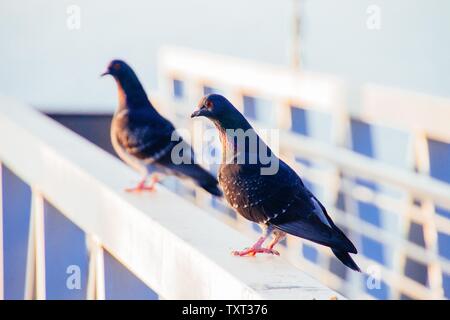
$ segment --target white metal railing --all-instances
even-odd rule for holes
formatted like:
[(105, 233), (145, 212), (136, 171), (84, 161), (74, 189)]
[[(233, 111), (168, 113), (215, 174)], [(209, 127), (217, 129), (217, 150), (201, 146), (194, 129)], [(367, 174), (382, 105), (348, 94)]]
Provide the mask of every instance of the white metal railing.
[[(270, 101), (275, 111), (275, 127), (280, 129), (280, 156), (300, 171), (303, 177), (324, 189), (324, 200), (336, 222), (348, 229), (350, 237), (357, 240), (362, 233), (380, 242), (392, 258), (385, 265), (366, 257), (361, 252), (355, 259), (366, 270), (371, 266), (380, 271), (379, 278), (390, 286), (389, 298), (400, 298), (402, 294), (416, 299), (435, 298), (439, 299), (444, 297), (442, 278), (444, 274), (450, 274), (450, 261), (438, 253), (437, 240), (438, 233), (450, 235), (450, 221), (434, 212), (437, 205), (450, 210), (450, 185), (430, 177), (427, 144), (428, 137), (450, 143), (450, 100), (371, 84), (364, 85), (358, 92), (350, 91), (344, 81), (332, 76), (306, 72), (300, 73), (287, 68), (269, 65), (177, 47), (162, 48), (159, 57), (159, 99), (162, 111), (183, 127), (189, 127), (188, 116), (203, 94), (205, 86), (216, 89), (223, 93), (242, 111), (244, 96), (253, 96)], [(404, 156), (409, 160), (409, 167), (398, 168), (355, 153), (348, 148), (350, 122), (352, 118), (373, 124), (405, 130), (411, 137), (413, 154)], [(324, 261), (314, 264), (298, 254), (305, 242), (289, 237), (286, 252), (292, 262), (313, 275), (324, 283), (350, 297), (373, 298), (365, 289), (365, 280), (355, 273), (349, 273), (344, 281), (328, 269)], [(316, 110), (331, 115), (331, 143), (323, 143), (311, 138), (292, 133), (290, 106), (298, 106), (307, 110)], [(372, 204), (381, 210), (390, 211), (382, 214), (401, 222), (397, 226), (384, 225), (380, 227), (372, 225), (361, 218), (355, 206), (357, 201)], [(408, 258), (423, 263), (427, 270), (428, 284), (424, 285), (405, 275), (405, 263)], [(412, 221), (423, 226), (425, 248), (408, 240), (407, 227)], [(371, 189), (355, 182), (357, 177), (372, 181), (378, 185), (394, 188), (400, 192), (395, 196)], [(222, 214), (223, 220), (240, 230), (249, 230), (249, 224), (241, 219), (230, 219)], [(295, 161), (296, 156), (326, 165), (319, 169), (304, 166)], [(173, 79), (183, 82), (184, 96), (173, 98)], [(334, 206), (340, 192), (350, 208), (345, 213)], [(317, 247), (323, 257), (330, 257), (329, 249)], [(268, 127), (255, 121), (254, 125), (258, 130)], [(415, 164), (418, 172), (412, 171)]]
[[(147, 195), (136, 195), (123, 192), (123, 187), (138, 179), (138, 175), (118, 160), (37, 111), (10, 98), (0, 97), (0, 161), (30, 186), (32, 190), (32, 210), (30, 224), (25, 298), (46, 299), (46, 277), (52, 276), (46, 274), (44, 216), (44, 198), (87, 234), (90, 255), (87, 295), (89, 299), (105, 299), (105, 281), (103, 254), (104, 247), (127, 268), (163, 298), (172, 299), (255, 299), (259, 298), (278, 299), (329, 299), (335, 296), (344, 298), (278, 257), (258, 257), (254, 259), (240, 259), (228, 254), (231, 249), (248, 245), (250, 240), (240, 233), (207, 214), (197, 207), (160, 186), (155, 194)], [(0, 287), (3, 291), (4, 279), (0, 272)], [(3, 254), (0, 250), (0, 263)]]

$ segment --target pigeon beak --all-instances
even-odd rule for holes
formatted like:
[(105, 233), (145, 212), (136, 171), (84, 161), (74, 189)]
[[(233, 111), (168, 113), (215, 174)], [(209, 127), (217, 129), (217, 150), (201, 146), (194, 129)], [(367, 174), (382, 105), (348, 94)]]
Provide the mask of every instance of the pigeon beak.
[(191, 118), (193, 118), (203, 116), (205, 115), (204, 108), (201, 108), (196, 110), (191, 114)]
[(108, 70), (104, 72), (99, 76), (102, 77), (107, 75), (111, 75), (110, 74), (109, 70)]

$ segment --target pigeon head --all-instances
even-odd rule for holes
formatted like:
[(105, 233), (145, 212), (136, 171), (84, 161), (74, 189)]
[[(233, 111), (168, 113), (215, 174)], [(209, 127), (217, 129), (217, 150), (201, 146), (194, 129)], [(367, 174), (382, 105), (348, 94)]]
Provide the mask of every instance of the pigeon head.
[(191, 118), (204, 116), (209, 119), (219, 127), (226, 129), (246, 128), (250, 125), (248, 123), (239, 111), (234, 107), (232, 103), (223, 96), (218, 94), (209, 94), (202, 98), (199, 103), (195, 111), (191, 114)]
[(147, 107), (150, 103), (144, 89), (141, 84), (137, 76), (131, 67), (125, 62), (121, 60), (112, 60), (109, 64), (106, 71), (100, 76), (110, 75), (114, 77), (118, 86), (119, 92), (119, 106), (123, 107), (134, 108)]
[(123, 79), (128, 75), (131, 73), (134, 73), (130, 66), (125, 62), (121, 60), (112, 60), (109, 64), (105, 72), (101, 74), (101, 76), (110, 75), (118, 79)]

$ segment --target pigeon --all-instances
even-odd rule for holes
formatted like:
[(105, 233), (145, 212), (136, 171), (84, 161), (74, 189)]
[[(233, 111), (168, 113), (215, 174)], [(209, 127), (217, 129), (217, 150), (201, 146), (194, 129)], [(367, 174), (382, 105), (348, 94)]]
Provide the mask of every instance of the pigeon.
[[(160, 181), (161, 176), (171, 175), (190, 180), (213, 195), (220, 197), (222, 193), (218, 186), (218, 180), (207, 171), (194, 162), (194, 153), (190, 145), (178, 135), (172, 123), (159, 114), (150, 101), (137, 76), (130, 66), (122, 60), (112, 60), (102, 76), (109, 75), (113, 76), (117, 84), (119, 105), (113, 117), (110, 131), (112, 144), (119, 157), (130, 166), (142, 174), (143, 178), (136, 187), (125, 190), (129, 192), (154, 191), (156, 183)], [(146, 184), (150, 177), (150, 184)]]
[[(219, 132), (219, 136), (222, 146), (222, 162), (219, 169), (218, 178), (226, 200), (239, 214), (248, 220), (260, 224), (264, 230), (263, 234), (254, 245), (241, 251), (232, 251), (235, 256), (253, 256), (259, 253), (280, 255), (273, 247), (288, 234), (309, 240), (322, 245), (330, 247), (335, 256), (346, 266), (356, 271), (361, 271), (348, 253), (357, 253), (356, 248), (340, 229), (335, 225), (322, 204), (312, 192), (305, 186), (297, 173), (283, 161), (277, 157), (257, 134), (242, 114), (223, 96), (216, 94), (212, 94), (204, 96), (191, 116), (192, 118), (202, 116), (211, 120)], [(239, 139), (239, 133), (245, 132), (249, 139)], [(262, 246), (272, 234), (273, 238), (267, 247)], [(261, 149), (266, 151), (267, 159), (262, 160)], [(266, 170), (276, 162), (276, 170)]]

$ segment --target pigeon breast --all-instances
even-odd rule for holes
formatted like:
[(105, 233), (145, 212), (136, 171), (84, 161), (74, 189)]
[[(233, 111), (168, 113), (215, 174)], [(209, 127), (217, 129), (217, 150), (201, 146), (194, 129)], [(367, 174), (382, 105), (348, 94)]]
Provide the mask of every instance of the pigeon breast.
[(154, 115), (145, 110), (136, 110), (122, 109), (114, 115), (111, 130), (111, 138), (114, 149), (122, 159), (131, 166), (136, 169), (155, 162), (172, 150), (172, 148), (179, 142), (173, 138), (177, 137), (174, 133), (175, 129), (171, 123), (158, 115)]

